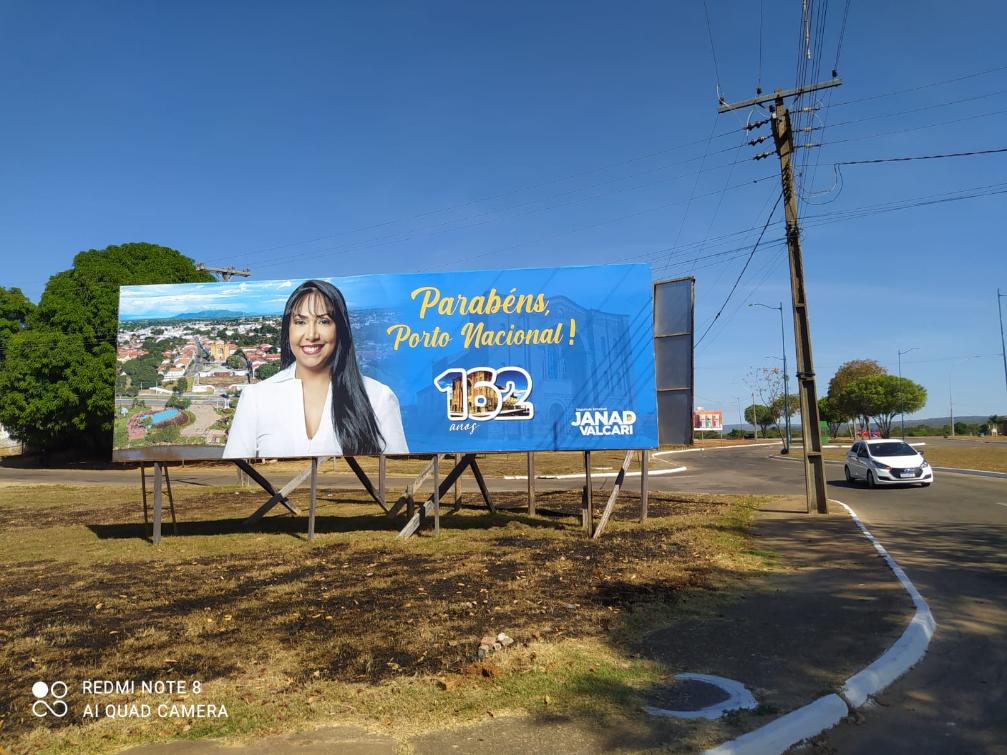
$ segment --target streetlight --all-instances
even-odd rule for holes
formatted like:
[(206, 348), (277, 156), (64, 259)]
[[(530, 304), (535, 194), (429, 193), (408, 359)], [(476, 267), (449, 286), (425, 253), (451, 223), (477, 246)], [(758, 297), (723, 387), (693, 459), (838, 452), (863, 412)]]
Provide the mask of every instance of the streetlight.
[(789, 386), (786, 359), (786, 342), (782, 301), (778, 307), (774, 307), (759, 303), (751, 303), (747, 305), (750, 307), (756, 306), (779, 311), (781, 320), (781, 332), (784, 392), (785, 435), (786, 435), (784, 447), (781, 453), (789, 453), (791, 442), (791, 427), (789, 401)]
[(901, 417), (901, 431), (902, 439), (905, 440), (904, 411), (904, 396), (901, 369), (901, 356), (919, 348), (917, 347), (912, 347), (905, 350), (898, 350), (898, 364), (899, 386), (900, 413)]

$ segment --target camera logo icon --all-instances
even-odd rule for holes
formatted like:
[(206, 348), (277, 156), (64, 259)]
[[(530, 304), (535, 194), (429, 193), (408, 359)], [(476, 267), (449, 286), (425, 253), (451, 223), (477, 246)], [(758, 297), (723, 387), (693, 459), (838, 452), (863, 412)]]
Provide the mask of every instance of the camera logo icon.
[(68, 705), (64, 700), (68, 691), (68, 685), (61, 681), (55, 681), (50, 685), (43, 681), (36, 681), (32, 687), (32, 694), (36, 699), (32, 705), (32, 712), (36, 717), (43, 718), (49, 715), (59, 718), (65, 717), (68, 712)]

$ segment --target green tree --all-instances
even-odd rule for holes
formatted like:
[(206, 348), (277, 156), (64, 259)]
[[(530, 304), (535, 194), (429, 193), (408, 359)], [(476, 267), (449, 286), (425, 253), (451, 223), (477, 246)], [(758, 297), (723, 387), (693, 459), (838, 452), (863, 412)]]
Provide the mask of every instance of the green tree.
[(782, 399), (784, 391), (783, 373), (781, 369), (776, 367), (770, 368), (763, 367), (750, 369), (745, 380), (746, 385), (757, 395), (761, 405), (766, 407), (775, 414), (770, 422), (779, 431), (779, 421), (783, 414), (783, 403)]
[(247, 361), (242, 352), (236, 352), (228, 356), (225, 361), (225, 365), (230, 368), (239, 370), (246, 369)]
[(775, 398), (770, 407), (776, 418), (776, 422), (777, 426), (788, 417), (792, 417), (799, 411), (800, 405), (800, 400), (798, 394), (788, 394), (785, 396), (782, 394)]
[(278, 361), (272, 361), (261, 364), (255, 371), (255, 377), (259, 380), (265, 380), (274, 375), (280, 371), (280, 366)]
[(188, 409), (191, 404), (191, 399), (184, 397), (181, 392), (173, 392), (166, 402), (165, 406), (177, 408), (183, 410)]
[(848, 390), (850, 385), (855, 381), (865, 377), (887, 374), (884, 368), (876, 360), (858, 359), (843, 363), (830, 381), (827, 394), (834, 402), (836, 411), (843, 415), (843, 419), (850, 419), (861, 418), (865, 427), (869, 427), (869, 416), (860, 411)]
[(6, 348), (10, 358), (0, 363), (0, 421), (14, 437), (43, 452), (71, 446), (104, 454), (111, 448), (116, 360), (115, 350), (118, 316), (118, 287), (124, 285), (212, 281), (210, 274), (196, 270), (192, 261), (173, 249), (145, 243), (134, 243), (77, 253), (72, 269), (52, 275), (37, 307), (28, 315), (27, 328), (10, 336)]
[(840, 425), (849, 418), (842, 413), (830, 394), (818, 400), (819, 414), (821, 420), (827, 423), (829, 435), (834, 439), (838, 436)]
[(127, 395), (136, 395), (141, 387), (150, 388), (160, 382), (160, 376), (157, 369), (161, 361), (161, 353), (150, 353), (133, 359), (127, 360), (121, 364), (120, 369), (127, 379), (128, 388)]
[(763, 437), (767, 436), (768, 427), (774, 423), (776, 418), (771, 408), (762, 404), (751, 404), (746, 408), (744, 413), (746, 420), (751, 424), (760, 426)]
[(854, 380), (846, 387), (844, 396), (856, 410), (856, 414), (874, 419), (883, 438), (890, 437), (892, 422), (895, 416), (901, 413), (911, 413), (919, 410), (925, 405), (927, 393), (924, 387), (906, 378), (884, 374), (882, 375), (870, 375)]
[(26, 297), (19, 288), (6, 288), (0, 287), (0, 362), (4, 357), (6, 340), (12, 335), (24, 329), (27, 325), (29, 318), (35, 306)]

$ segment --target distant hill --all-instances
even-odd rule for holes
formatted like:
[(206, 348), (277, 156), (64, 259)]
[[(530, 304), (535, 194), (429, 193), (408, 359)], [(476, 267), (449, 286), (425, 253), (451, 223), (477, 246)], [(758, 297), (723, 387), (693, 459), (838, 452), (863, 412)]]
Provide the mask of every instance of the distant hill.
[(203, 311), (183, 313), (174, 316), (170, 319), (180, 320), (185, 319), (231, 319), (245, 316), (243, 312), (224, 310), (203, 310)]
[[(919, 425), (928, 425), (932, 427), (939, 428), (946, 424), (950, 424), (950, 417), (942, 417), (919, 419), (911, 419), (906, 416), (905, 423), (906, 427), (911, 427)], [(986, 423), (990, 415), (979, 416), (973, 415), (967, 416), (955, 416), (955, 422), (963, 422), (967, 424), (982, 424)], [(725, 424), (725, 434), (736, 428), (751, 432), (752, 427), (750, 424), (742, 425), (734, 424)], [(800, 415), (795, 415), (791, 420), (794, 427), (800, 428)], [(899, 419), (897, 415), (894, 422), (895, 426), (899, 424)]]

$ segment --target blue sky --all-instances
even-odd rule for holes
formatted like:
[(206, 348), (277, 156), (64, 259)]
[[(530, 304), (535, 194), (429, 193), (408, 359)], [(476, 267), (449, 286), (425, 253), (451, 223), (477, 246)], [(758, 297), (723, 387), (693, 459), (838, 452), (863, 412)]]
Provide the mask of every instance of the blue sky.
[[(342, 293), (350, 310), (373, 308), (393, 308), (401, 312), (401, 320), (419, 329), (423, 327), (423, 319), (436, 320), (441, 300), (449, 298), (456, 303), (477, 296), (487, 296), (492, 289), (499, 300), (512, 293), (517, 297), (543, 295), (547, 303), (558, 297), (567, 297), (581, 307), (634, 316), (645, 308), (627, 292), (647, 290), (646, 266), (624, 264), (621, 268), (592, 266), (554, 268), (494, 270), (457, 273), (425, 273), (406, 275), (369, 275), (322, 279), (335, 285)], [(125, 286), (120, 288), (119, 317), (121, 321), (170, 318), (183, 314), (217, 310), (250, 315), (281, 315), (293, 290), (304, 281), (297, 279), (261, 280), (236, 278), (229, 282)], [(424, 317), (420, 316), (420, 306), (436, 295), (427, 305)], [(436, 289), (427, 293), (423, 288)]]
[[(797, 79), (801, 2), (708, 2), (715, 65), (702, 2), (576, 2), (485, 4), (434, 1), (427, 3), (106, 2), (94, 4), (6, 2), (0, 8), (3, 181), (0, 185), (0, 285), (20, 287), (36, 301), (50, 275), (69, 267), (76, 251), (132, 241), (165, 244), (207, 264), (251, 267), (255, 280), (617, 262), (650, 262), (656, 277), (696, 276), (696, 326), (701, 333), (722, 307), (779, 192), (775, 159), (749, 160), (766, 146), (744, 145), (747, 111), (716, 115), (717, 85), (728, 101), (749, 98), (756, 88), (792, 87)], [(1007, 147), (1007, 63), (1002, 37), (1007, 9), (995, 2), (866, 2), (852, 0), (838, 66), (845, 85), (803, 103), (817, 106), (808, 140), (825, 145), (808, 151), (801, 211), (814, 352), (821, 394), (839, 363), (871, 357), (895, 372), (898, 351), (917, 347), (903, 358), (903, 374), (927, 386), (931, 399), (920, 416), (947, 415), (950, 389), (957, 414), (1007, 413), (995, 290), (1007, 290), (1002, 224), (1007, 155), (835, 167), (836, 162)], [(720, 317), (696, 350), (697, 405), (723, 409), (733, 423), (749, 369), (779, 364), (779, 317), (746, 303), (789, 304), (789, 279), (777, 225), (772, 225)], [(822, 44), (814, 44), (812, 63), (825, 79), (834, 65), (846, 2), (827, 5)], [(879, 213), (879, 209), (969, 195), (978, 196)], [(789, 362), (794, 351), (787, 317)]]

